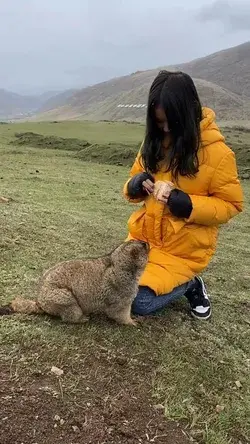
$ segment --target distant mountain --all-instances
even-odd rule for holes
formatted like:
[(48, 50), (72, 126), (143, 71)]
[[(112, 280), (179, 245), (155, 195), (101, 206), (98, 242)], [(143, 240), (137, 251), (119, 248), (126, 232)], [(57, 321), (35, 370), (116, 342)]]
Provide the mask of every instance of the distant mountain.
[(0, 89), (0, 119), (9, 119), (20, 116), (25, 115), (30, 112), (35, 112), (38, 108), (38, 102), (39, 102), (37, 98), (32, 96), (24, 96), (4, 90), (5, 89)]
[(51, 98), (56, 96), (57, 95), (62, 93), (62, 91), (58, 90), (56, 91), (46, 91), (42, 93), (36, 95), (40, 100), (41, 104), (42, 104), (51, 99)]
[[(0, 119), (5, 120), (10, 119), (23, 118), (33, 114), (41, 109), (48, 109), (42, 107), (46, 102), (51, 103), (52, 97), (59, 94), (57, 90), (57, 92), (50, 91), (36, 96), (28, 95), (22, 95), (8, 91), (4, 89), (0, 89)], [(65, 93), (63, 93), (65, 98), (69, 96)], [(72, 94), (74, 90), (70, 90), (70, 94)]]
[(212, 82), (237, 94), (250, 97), (250, 42), (243, 43), (244, 44), (218, 52), (203, 58), (197, 59), (191, 62), (180, 65), (179, 68), (192, 76)]
[[(45, 110), (36, 116), (36, 120), (50, 120), (55, 119), (59, 120), (76, 119), (103, 120), (127, 120), (142, 121), (145, 117), (145, 108), (137, 108), (136, 105), (146, 103), (149, 88), (152, 81), (159, 71), (159, 69), (141, 71), (125, 76), (117, 78), (86, 88), (82, 89), (67, 97), (58, 103), (51, 101), (51, 109), (48, 101)], [(245, 120), (250, 118), (250, 42), (242, 45), (219, 52), (198, 60), (175, 67), (169, 68), (173, 70), (180, 69), (191, 74), (194, 79), (203, 104), (215, 109), (218, 118), (225, 120)], [(118, 105), (127, 105), (127, 107), (118, 107)]]

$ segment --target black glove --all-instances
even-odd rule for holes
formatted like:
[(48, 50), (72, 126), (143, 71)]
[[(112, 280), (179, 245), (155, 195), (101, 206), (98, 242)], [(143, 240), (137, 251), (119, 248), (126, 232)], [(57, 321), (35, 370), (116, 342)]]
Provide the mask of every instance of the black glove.
[(173, 189), (170, 194), (167, 204), (171, 212), (175, 217), (184, 218), (189, 218), (193, 209), (192, 202), (190, 196), (186, 193), (182, 191), (177, 189)]
[(150, 180), (154, 183), (155, 181), (153, 177), (148, 173), (147, 172), (143, 172), (143, 173), (136, 174), (136, 175), (132, 177), (128, 184), (127, 189), (128, 194), (130, 198), (141, 198), (148, 195), (148, 193), (144, 189), (142, 185), (143, 182), (149, 179)]

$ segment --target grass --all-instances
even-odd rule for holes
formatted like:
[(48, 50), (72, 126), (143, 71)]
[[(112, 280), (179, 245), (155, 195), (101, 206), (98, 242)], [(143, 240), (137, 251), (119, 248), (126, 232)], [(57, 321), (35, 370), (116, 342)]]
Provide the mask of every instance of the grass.
[(85, 161), (111, 165), (131, 165), (137, 154), (141, 143), (134, 144), (132, 143), (128, 144), (113, 142), (104, 144), (90, 143), (82, 139), (72, 138), (66, 138), (54, 136), (43, 135), (32, 132), (22, 132), (20, 133), (15, 133), (15, 138), (10, 144), (15, 145), (29, 147), (34, 147), (58, 150), (75, 151), (76, 157)]
[[(129, 380), (148, 382), (155, 404), (164, 404), (166, 417), (188, 423), (188, 433), (196, 442), (208, 444), (248, 443), (250, 438), (250, 355), (249, 298), (250, 286), (249, 263), (250, 258), (249, 237), (249, 203), (244, 213), (222, 228), (217, 252), (205, 276), (213, 302), (213, 317), (210, 322), (200, 324), (190, 319), (185, 301), (181, 301), (168, 309), (164, 315), (146, 319), (139, 330), (118, 327), (98, 319), (85, 326), (67, 326), (46, 317), (10, 317), (0, 319), (1, 359), (17, 372), (20, 383), (25, 381), (28, 376), (39, 372), (46, 376), (52, 365), (63, 367), (66, 373), (63, 389), (68, 403), (82, 399), (84, 382), (81, 369), (88, 349), (94, 355), (101, 347), (108, 351), (113, 369), (115, 356), (122, 353), (139, 362), (124, 376)], [(141, 136), (141, 126), (105, 123), (94, 124), (80, 123), (2, 125), (0, 131), (2, 135), (0, 184), (2, 195), (14, 199), (8, 204), (1, 204), (0, 221), (1, 225), (0, 242), (0, 300), (3, 305), (19, 294), (34, 297), (36, 281), (44, 269), (62, 259), (103, 254), (125, 238), (127, 230), (126, 221), (134, 208), (123, 200), (121, 190), (128, 173), (128, 167), (87, 163), (73, 156), (71, 151), (8, 145), (15, 132), (32, 131), (54, 136), (79, 138), (100, 144), (102, 140), (120, 143), (138, 143)], [(250, 183), (244, 180), (246, 202), (250, 202)], [(145, 373), (143, 362), (151, 364)], [(237, 134), (232, 132), (230, 136), (233, 142)], [(114, 385), (117, 378), (113, 375)]]
[[(2, 138), (8, 143), (12, 140), (11, 145), (18, 146), (75, 151), (75, 156), (86, 162), (93, 162), (103, 164), (122, 165), (127, 166), (131, 165), (137, 153), (143, 137), (143, 126), (136, 123), (132, 124), (116, 122), (101, 122), (97, 123), (87, 122), (53, 122), (49, 123), (32, 123), (8, 125), (2, 127)], [(250, 157), (249, 128), (240, 125), (233, 127), (227, 126), (223, 128), (223, 133), (229, 146), (233, 149), (236, 155), (240, 175), (242, 179), (250, 179)]]
[(43, 135), (70, 138), (75, 138), (87, 140), (91, 143), (110, 143), (114, 142), (127, 143), (138, 143), (142, 140), (144, 132), (144, 127), (140, 124), (133, 124), (118, 122), (99, 122), (77, 121), (73, 121), (69, 122), (59, 122), (55, 123), (51, 122), (23, 123), (7, 124), (1, 126), (1, 132), (2, 138), (8, 141), (10, 137), (14, 137), (14, 133), (29, 132), (39, 133)]

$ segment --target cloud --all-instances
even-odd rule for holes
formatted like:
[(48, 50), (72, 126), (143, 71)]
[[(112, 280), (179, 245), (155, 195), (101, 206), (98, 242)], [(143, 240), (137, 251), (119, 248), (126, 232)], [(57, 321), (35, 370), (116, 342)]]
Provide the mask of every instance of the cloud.
[(198, 20), (202, 22), (218, 22), (222, 23), (225, 27), (227, 31), (250, 31), (250, 2), (245, 2), (225, 0), (217, 0), (209, 5), (205, 5), (202, 7), (197, 15)]
[[(216, 2), (212, 8), (203, 6), (208, 4), (209, 0), (177, 0), (170, 2), (163, 0), (29, 0), (0, 0), (0, 15), (1, 19), (0, 36), (1, 67), (0, 74), (0, 87), (20, 92), (30, 90), (63, 89), (88, 85), (139, 70), (177, 64), (244, 42), (250, 38), (250, 26), (244, 25), (245, 33), (222, 33), (214, 19), (222, 20), (224, 16), (228, 17), (228, 7), (226, 2)], [(238, 19), (239, 23), (244, 22), (247, 15), (245, 9), (234, 5), (234, 11), (243, 11), (243, 18)], [(200, 16), (199, 20), (194, 19), (198, 10)], [(201, 35), (210, 36), (201, 42)], [(234, 19), (232, 24), (236, 26), (238, 20)], [(231, 0), (241, 2), (250, 0)], [(214, 18), (214, 6), (217, 11)], [(226, 5), (220, 12), (221, 5)]]

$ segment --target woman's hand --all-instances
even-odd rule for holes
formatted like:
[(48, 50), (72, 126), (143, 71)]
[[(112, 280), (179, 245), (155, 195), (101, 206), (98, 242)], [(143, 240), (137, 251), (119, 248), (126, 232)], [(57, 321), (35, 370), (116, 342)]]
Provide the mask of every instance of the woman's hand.
[(169, 182), (157, 181), (154, 187), (154, 196), (156, 199), (156, 200), (165, 204), (167, 204), (171, 192), (174, 188), (174, 184), (172, 182), (168, 181)]
[(154, 184), (150, 179), (146, 179), (148, 180), (142, 182), (143, 189), (150, 195), (151, 194), (154, 192)]
[(156, 200), (158, 200), (158, 201), (163, 203), (167, 205), (168, 204), (168, 200), (171, 192), (171, 190), (166, 194), (162, 195), (162, 197)]
[(154, 177), (150, 174), (146, 172), (141, 172), (143, 173), (139, 173), (132, 177), (128, 183), (127, 188), (128, 195), (133, 199), (142, 198), (146, 197), (149, 194), (151, 194), (154, 187)]

